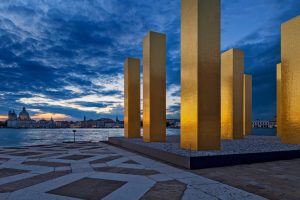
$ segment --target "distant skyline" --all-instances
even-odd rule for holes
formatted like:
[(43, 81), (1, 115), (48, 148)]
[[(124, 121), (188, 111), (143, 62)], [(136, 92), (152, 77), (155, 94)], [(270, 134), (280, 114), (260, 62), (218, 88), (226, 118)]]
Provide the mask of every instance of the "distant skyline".
[[(69, 121), (75, 120), (72, 118), (65, 118), (63, 114), (47, 113), (40, 114), (36, 114), (32, 116), (31, 117), (31, 113), (27, 111), (29, 110), (28, 109), (27, 110), (25, 106), (23, 109), (19, 111), (18, 109), (17, 111), (14, 109), (7, 111), (10, 112), (14, 112), (17, 116), (19, 118), (21, 112), (22, 112), (24, 108), (27, 113), (28, 112), (30, 119), (33, 120), (50, 120), (55, 119), (53, 120), (57, 121), (61, 120), (66, 121), (64, 120)], [(89, 118), (85, 116), (84, 115), (81, 119), (77, 119), (77, 121), (93, 120), (97, 120), (100, 118)], [(9, 118), (4, 116), (0, 121), (4, 121)], [(118, 116), (114, 116), (114, 118), (109, 118), (112, 119), (118, 119), (119, 121), (119, 116), (117, 115)]]
[[(167, 33), (167, 118), (179, 118), (180, 104), (180, 0), (154, 0), (148, 1), (126, 0), (101, 0), (77, 1), (53, 0), (49, 1), (39, 0), (19, 0), (9, 1), (5, 0), (0, 2), (0, 120), (5, 120), (9, 110), (14, 109), (18, 114), (24, 105), (33, 117), (39, 119), (44, 118), (48, 119), (52, 117), (56, 120), (82, 120), (84, 115), (93, 119), (105, 117), (114, 118), (118, 115), (122, 120), (123, 116), (123, 63), (126, 57), (133, 57), (142, 58), (142, 40), (149, 30)], [(276, 64), (280, 62), (280, 24), (300, 14), (300, 0), (222, 0), (222, 38), (221, 46), (222, 52), (231, 48), (237, 48), (245, 50), (245, 73), (253, 74), (253, 119), (272, 119), (276, 114)]]

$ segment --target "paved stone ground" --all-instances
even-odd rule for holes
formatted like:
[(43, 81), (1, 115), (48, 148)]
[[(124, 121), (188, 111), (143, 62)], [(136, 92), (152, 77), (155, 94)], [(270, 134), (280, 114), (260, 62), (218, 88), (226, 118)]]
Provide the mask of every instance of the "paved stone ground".
[(252, 192), (265, 197), (269, 199), (280, 200), (300, 200), (300, 159), (294, 159), (296, 160), (291, 160), (271, 162), (247, 165), (243, 165), (227, 167), (197, 170), (191, 171), (202, 176), (216, 180), (221, 182), (247, 191)]
[(265, 199), (258, 196), (187, 171), (173, 167), (109, 145), (104, 143), (63, 143), (65, 144), (46, 145), (18, 148), (0, 148), (0, 199), (19, 200), (33, 200), (40, 199), (44, 200), (93, 199), (116, 199), (129, 200), (140, 199), (148, 200), (155, 199), (170, 199), (174, 200), (179, 199), (225, 199), (236, 199), (238, 200)]

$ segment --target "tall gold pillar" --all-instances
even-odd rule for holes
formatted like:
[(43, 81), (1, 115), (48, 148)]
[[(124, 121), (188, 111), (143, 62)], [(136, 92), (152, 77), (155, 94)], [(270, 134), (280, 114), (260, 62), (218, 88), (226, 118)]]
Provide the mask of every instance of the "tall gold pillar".
[(299, 16), (292, 19), (285, 23), (281, 27), (281, 34), (282, 38), (281, 43), (281, 56), (282, 72), (281, 77), (282, 82), (281, 95), (282, 95), (281, 114), (280, 121), (281, 119), (280, 136), (282, 142), (288, 144), (300, 144), (300, 55), (300, 16)]
[(182, 0), (181, 3), (181, 135), (181, 147), (185, 149), (200, 150), (211, 150), (220, 149), (220, 0)]
[(243, 101), (243, 114), (244, 112), (243, 121), (243, 129), (244, 135), (248, 135), (251, 134), (252, 126), (252, 76), (250, 75), (246, 75), (245, 73), (243, 83), (244, 90)]
[(144, 39), (143, 54), (143, 135), (144, 141), (149, 142), (164, 142), (166, 139), (166, 35), (164, 34), (153, 32), (149, 32)]
[(276, 76), (277, 98), (277, 136), (280, 137), (281, 120), (281, 103), (282, 105), (281, 98), (281, 63), (279, 64), (277, 64), (277, 68), (276, 72), (277, 70)]
[(243, 126), (243, 90), (244, 68), (244, 52), (236, 49), (232, 49), (223, 53), (221, 57), (221, 135), (222, 139), (242, 139), (244, 135)]
[(124, 121), (124, 129), (125, 137), (128, 138), (136, 138), (140, 137), (140, 59), (128, 58), (125, 60), (124, 67), (124, 84), (125, 88), (124, 89), (125, 96)]

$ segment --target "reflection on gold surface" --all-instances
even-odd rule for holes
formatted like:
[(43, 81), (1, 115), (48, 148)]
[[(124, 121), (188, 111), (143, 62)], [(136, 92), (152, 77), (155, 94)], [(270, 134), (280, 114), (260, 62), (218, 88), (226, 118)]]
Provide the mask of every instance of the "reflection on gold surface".
[(182, 0), (181, 5), (182, 16), (181, 17), (181, 147), (185, 149), (200, 150), (220, 149), (220, 0)]
[(166, 35), (161, 33), (149, 32), (144, 39), (143, 56), (143, 69), (144, 67), (143, 76), (143, 135), (144, 141), (149, 142), (164, 142), (166, 139)]
[(281, 98), (281, 63), (279, 64), (277, 64), (277, 73), (276, 77), (277, 81), (276, 80), (277, 94), (277, 136), (280, 137), (281, 120), (281, 103), (282, 105)]
[(252, 76), (250, 75), (246, 75), (245, 73), (243, 82), (244, 88), (243, 102), (244, 112), (243, 122), (244, 126), (244, 135), (248, 135), (251, 134), (252, 126)]
[(300, 52), (300, 16), (299, 16), (287, 22), (282, 25), (281, 30), (282, 34), (281, 47), (282, 59), (281, 57), (282, 71), (281, 77), (282, 83), (281, 94), (283, 98), (281, 106), (281, 115), (280, 119), (281, 121), (280, 136), (282, 143), (293, 144), (300, 144)]
[(124, 92), (125, 99), (124, 106), (125, 106), (124, 111), (124, 129), (125, 137), (128, 138), (136, 138), (140, 137), (140, 59), (129, 58), (125, 60), (124, 67), (124, 87), (125, 85)]
[(223, 53), (221, 59), (221, 135), (222, 139), (242, 139), (244, 135), (243, 132), (243, 89), (244, 67), (244, 52), (236, 49), (232, 49)]

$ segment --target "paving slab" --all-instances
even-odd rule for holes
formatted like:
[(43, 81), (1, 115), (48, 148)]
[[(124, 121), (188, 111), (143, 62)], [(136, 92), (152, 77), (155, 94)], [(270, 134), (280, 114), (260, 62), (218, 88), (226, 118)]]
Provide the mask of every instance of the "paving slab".
[(172, 199), (173, 200), (181, 200), (185, 190), (186, 190), (186, 184), (183, 183), (175, 180), (171, 180), (167, 181), (158, 182), (149, 190), (145, 193), (141, 199), (142, 200), (151, 200), (155, 199), (166, 200)]
[(50, 180), (58, 177), (63, 176), (71, 172), (67, 171), (61, 171), (59, 172), (51, 172), (44, 174), (42, 174), (28, 178), (13, 182), (1, 185), (0, 186), (0, 193), (11, 192), (13, 192), (36, 184)]
[(58, 159), (71, 160), (81, 160), (92, 157), (92, 155), (71, 155), (69, 156), (61, 157)]
[(82, 179), (74, 182), (56, 189), (48, 192), (49, 193), (63, 196), (72, 197), (83, 199), (101, 199), (119, 188), (125, 184), (127, 183), (125, 182), (108, 180), (98, 179), (88, 178), (84, 178)]
[(1, 169), (0, 170), (0, 178), (9, 177), (7, 176), (12, 176), (25, 173), (30, 172), (27, 170), (16, 169), (10, 168), (3, 168)]
[(26, 161), (21, 164), (25, 165), (29, 165), (40, 166), (53, 167), (57, 167), (70, 166), (70, 164), (66, 163), (55, 162), (39, 161)]
[(95, 168), (95, 171), (103, 172), (116, 173), (125, 174), (140, 175), (147, 176), (157, 174), (159, 174), (159, 172), (154, 170), (142, 169), (129, 168), (119, 167), (102, 167), (100, 168)]

